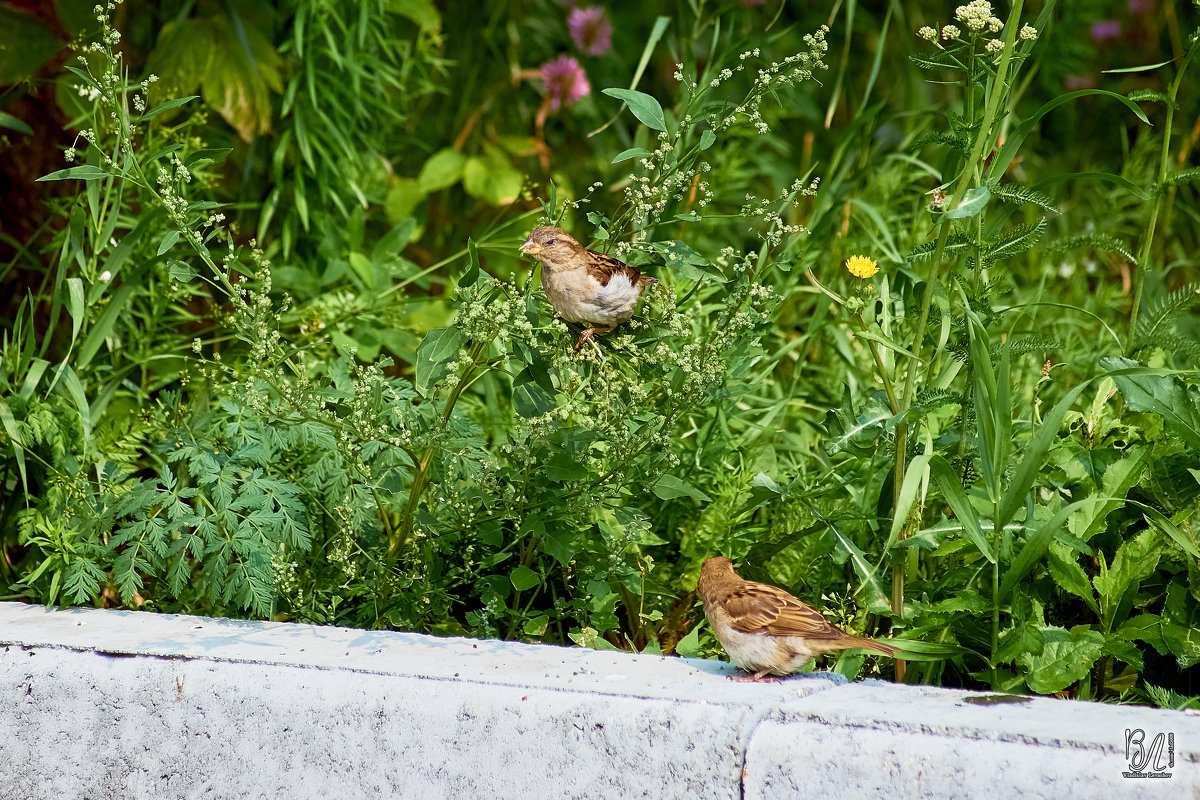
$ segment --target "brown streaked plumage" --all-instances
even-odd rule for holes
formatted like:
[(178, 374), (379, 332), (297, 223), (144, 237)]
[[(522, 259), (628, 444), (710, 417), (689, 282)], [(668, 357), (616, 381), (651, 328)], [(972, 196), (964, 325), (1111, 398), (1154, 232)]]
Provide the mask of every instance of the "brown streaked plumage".
[(565, 320), (587, 325), (580, 336), (576, 349), (596, 333), (607, 333), (630, 318), (643, 290), (658, 281), (615, 258), (587, 249), (562, 229), (554, 226), (542, 226), (533, 230), (518, 251), (532, 256), (542, 263), (541, 281), (548, 299), (555, 311)]
[(848, 648), (863, 648), (894, 657), (897, 648), (868, 638), (848, 634), (830, 623), (815, 609), (778, 587), (744, 580), (735, 572), (731, 560), (723, 556), (706, 559), (702, 566), (698, 587), (704, 606), (704, 613), (718, 639), (734, 664), (751, 674), (741, 680), (770, 680), (766, 676), (792, 674), (819, 653)]

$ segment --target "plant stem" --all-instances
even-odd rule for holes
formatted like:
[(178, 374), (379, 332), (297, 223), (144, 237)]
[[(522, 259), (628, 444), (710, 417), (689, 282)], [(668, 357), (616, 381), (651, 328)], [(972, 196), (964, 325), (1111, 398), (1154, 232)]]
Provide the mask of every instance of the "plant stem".
[[(1017, 29), (1024, 0), (1014, 0), (1005, 31), (1004, 48), (976, 138), (969, 155), (945, 200), (947, 206), (960, 200), (969, 183), (980, 175), (979, 166), (985, 154), (985, 147), (995, 141), (992, 130), (1003, 97), (1007, 95), (1006, 79), (1016, 41)], [(933, 286), (939, 277), (941, 262), (951, 222), (943, 217), (940, 222), (941, 227), (925, 284), (911, 351), (916, 357), (910, 358), (899, 411), (907, 410), (912, 403), (933, 293)], [(905, 474), (908, 431), (908, 423), (901, 421), (896, 427), (893, 480), (894, 494), (893, 518), (898, 511)], [(892, 611), (896, 617), (902, 617), (905, 585), (905, 564), (902, 556), (893, 563)], [(896, 681), (903, 680), (906, 663), (898, 658), (895, 663)], [(899, 539), (909, 538), (914, 521), (907, 521), (899, 534)]]
[(1194, 54), (1200, 38), (1194, 38), (1184, 55), (1176, 75), (1170, 86), (1167, 94), (1166, 111), (1158, 171), (1155, 182), (1148, 197), (1149, 209), (1146, 227), (1134, 265), (1133, 286), (1129, 326), (1124, 353), (1130, 354), (1135, 347), (1135, 333), (1138, 320), (1146, 273), (1149, 268), (1152, 246), (1170, 159), (1170, 144), (1176, 98), (1180, 84), (1190, 60)]

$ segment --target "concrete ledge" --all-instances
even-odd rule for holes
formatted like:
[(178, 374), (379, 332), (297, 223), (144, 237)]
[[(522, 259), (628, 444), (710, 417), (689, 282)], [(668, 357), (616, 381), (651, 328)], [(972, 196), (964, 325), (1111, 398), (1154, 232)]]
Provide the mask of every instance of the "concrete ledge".
[[(990, 703), (986, 695), (870, 682), (848, 685), (838, 676), (803, 676), (765, 686), (728, 682), (729, 667), (718, 662), (385, 632), (97, 610), (63, 610), (0, 602), (0, 798), (274, 798), (631, 797), (760, 798), (1077, 797), (1200, 798), (1200, 717), (1143, 708), (1033, 699), (1017, 703)], [(1142, 729), (1146, 748), (1158, 733), (1175, 735), (1169, 778), (1127, 778), (1126, 729)]]

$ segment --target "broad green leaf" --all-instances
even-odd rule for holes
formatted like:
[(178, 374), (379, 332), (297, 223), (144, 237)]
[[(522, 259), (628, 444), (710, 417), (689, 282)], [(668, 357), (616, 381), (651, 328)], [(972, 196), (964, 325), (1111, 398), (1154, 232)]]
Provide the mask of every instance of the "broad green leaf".
[[(554, 482), (562, 482), (583, 480), (591, 474), (585, 463), (567, 453), (560, 450), (548, 459), (544, 467), (544, 473), (547, 479)], [(537, 389), (536, 384), (527, 384)]]
[(1190, 596), (1184, 583), (1179, 580), (1173, 580), (1167, 589), (1162, 617), (1161, 628), (1163, 641), (1169, 651), (1176, 656), (1179, 669), (1187, 669), (1200, 662), (1200, 605)]
[(435, 384), (443, 378), (448, 371), (448, 364), (458, 353), (463, 343), (460, 331), (456, 328), (443, 328), (430, 331), (417, 348), (414, 385), (418, 392), (424, 396), (429, 396)]
[(1048, 549), (1047, 567), (1051, 576), (1060, 588), (1079, 597), (1099, 616), (1099, 611), (1092, 585), (1083, 569), (1079, 564), (1077, 555), (1069, 548), (1057, 542), (1052, 542)]
[(398, 178), (393, 180), (385, 199), (385, 212), (390, 223), (397, 225), (412, 217), (413, 212), (425, 198), (425, 194), (421, 191), (419, 181), (411, 178)]
[(187, 283), (194, 279), (197, 274), (196, 270), (187, 263), (180, 260), (170, 260), (168, 263), (169, 275), (171, 279), (183, 283)]
[(541, 614), (526, 620), (522, 628), (523, 633), (528, 636), (538, 637), (544, 635), (549, 625), (549, 616), (546, 614)]
[(422, 30), (435, 32), (441, 30), (442, 20), (435, 4), (430, 0), (386, 0), (385, 7), (390, 11), (408, 18), (418, 25)]
[(1028, 668), (1027, 682), (1031, 690), (1041, 694), (1051, 694), (1061, 691), (1087, 676), (1096, 660), (1102, 655), (1104, 648), (1104, 637), (1100, 632), (1079, 625), (1070, 631), (1057, 627), (1046, 627), (1041, 629), (1044, 645), (1041, 654), (1028, 654), (1018, 660)]
[(444, 148), (430, 157), (423, 165), (418, 179), (421, 191), (426, 194), (444, 189), (458, 182), (462, 177), (464, 168), (467, 158), (460, 152), (452, 148)]
[(509, 573), (509, 579), (516, 590), (523, 591), (533, 588), (541, 583), (541, 577), (531, 569), (523, 565), (518, 565)]
[(679, 640), (676, 644), (675, 649), (675, 653), (681, 657), (688, 658), (698, 657), (699, 649), (699, 633), (700, 629), (704, 623), (702, 622), (692, 627), (691, 631)]
[(948, 219), (964, 219), (976, 216), (985, 208), (991, 196), (990, 188), (985, 184), (966, 191), (957, 206), (944, 212), (944, 216)]
[(1170, 433), (1185, 442), (1192, 450), (1200, 450), (1200, 392), (1186, 387), (1173, 376), (1141, 372), (1142, 365), (1129, 359), (1119, 358), (1105, 358), (1100, 361), (1102, 367), (1113, 372), (1112, 377), (1127, 404), (1135, 410), (1155, 413), (1163, 418)]
[(165, 234), (157, 249), (157, 255), (162, 255), (173, 247), (178, 241), (180, 237), (180, 231), (176, 229), (172, 229)]
[(662, 474), (650, 488), (655, 495), (664, 501), (683, 497), (688, 497), (699, 502), (711, 502), (711, 498), (688, 482), (669, 474)]
[(707, 129), (702, 132), (699, 144), (701, 150), (708, 150), (715, 142), (717, 137), (711, 129)]
[(573, 557), (580, 549), (577, 545), (575, 533), (567, 525), (545, 530), (541, 537), (541, 550), (564, 566), (568, 565)]
[(603, 94), (625, 101), (636, 118), (644, 124), (657, 131), (667, 131), (664, 114), (661, 106), (655, 98), (649, 95), (632, 89), (612, 88), (603, 89)]

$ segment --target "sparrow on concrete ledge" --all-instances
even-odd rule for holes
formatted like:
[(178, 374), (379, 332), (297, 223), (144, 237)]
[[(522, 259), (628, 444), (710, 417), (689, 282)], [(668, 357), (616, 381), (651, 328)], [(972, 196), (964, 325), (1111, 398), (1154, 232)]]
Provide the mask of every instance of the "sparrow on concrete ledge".
[(532, 256), (542, 263), (541, 282), (551, 306), (565, 321), (586, 324), (576, 345), (577, 350), (597, 333), (606, 333), (632, 317), (633, 311), (644, 289), (658, 281), (617, 259), (585, 248), (561, 228), (544, 225), (533, 230), (518, 251)]
[(762, 681), (796, 672), (815, 655), (829, 651), (850, 648), (869, 649), (891, 657), (898, 651), (895, 647), (867, 638), (848, 634), (830, 623), (816, 610), (780, 588), (742, 579), (735, 571), (729, 557), (712, 557), (702, 564), (698, 590), (703, 600), (704, 613), (718, 639), (733, 663), (750, 674), (732, 679), (744, 681)]

